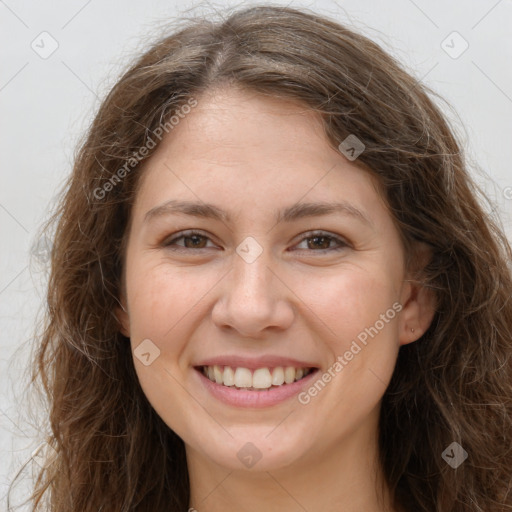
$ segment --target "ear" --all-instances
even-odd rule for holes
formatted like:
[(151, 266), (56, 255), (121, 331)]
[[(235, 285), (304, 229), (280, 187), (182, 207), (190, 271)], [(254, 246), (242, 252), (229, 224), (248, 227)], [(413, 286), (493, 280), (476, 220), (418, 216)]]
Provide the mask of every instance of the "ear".
[(400, 303), (403, 305), (399, 319), (399, 345), (405, 345), (411, 343), (419, 339), (428, 329), (431, 324), (435, 314), (437, 302), (435, 294), (433, 290), (424, 286), (417, 278), (425, 266), (430, 261), (431, 255), (430, 248), (425, 244), (418, 245), (414, 254), (414, 267), (409, 270), (403, 284)]
[(121, 333), (125, 336), (129, 338), (130, 336), (130, 330), (129, 313), (127, 312), (126, 301), (121, 297), (120, 306), (116, 306), (115, 311), (115, 315), (118, 321), (119, 325), (119, 329)]

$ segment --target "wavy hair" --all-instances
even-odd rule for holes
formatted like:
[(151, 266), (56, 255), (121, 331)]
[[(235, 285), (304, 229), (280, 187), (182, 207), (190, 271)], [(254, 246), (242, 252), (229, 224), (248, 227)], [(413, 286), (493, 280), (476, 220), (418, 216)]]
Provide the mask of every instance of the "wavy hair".
[[(399, 62), (371, 40), (336, 21), (304, 9), (258, 6), (236, 10), (217, 21), (203, 17), (188, 19), (141, 54), (105, 97), (75, 157), (73, 170), (62, 189), (57, 207), (43, 230), (55, 227), (45, 317), (32, 362), (31, 382), (47, 400), (53, 461), (39, 471), (30, 500), (34, 509), (55, 512), (184, 511), (189, 505), (189, 482), (183, 441), (155, 414), (138, 383), (128, 340), (122, 335), (114, 312), (123, 286), (123, 262), (131, 209), (141, 174), (138, 163), (119, 171), (187, 101), (214, 87), (236, 87), (276, 98), (290, 99), (318, 113), (334, 149), (351, 133), (365, 144), (365, 150), (354, 163), (377, 177), (411, 263), (419, 241), (431, 248), (432, 257), (418, 278), (436, 294), (437, 309), (430, 327), (420, 339), (400, 349), (394, 373), (383, 398), (379, 429), (379, 457), (397, 510), (421, 512), (512, 512), (512, 303), (511, 248), (499, 223), (482, 205), (487, 199), (471, 178), (462, 147), (433, 98), (437, 94), (414, 78)], [(443, 451), (456, 441), (468, 452), (468, 459), (455, 470), (442, 459)]]

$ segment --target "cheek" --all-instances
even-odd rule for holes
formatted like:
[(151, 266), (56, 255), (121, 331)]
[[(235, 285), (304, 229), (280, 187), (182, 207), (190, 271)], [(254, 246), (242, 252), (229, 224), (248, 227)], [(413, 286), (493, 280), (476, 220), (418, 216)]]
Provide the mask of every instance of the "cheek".
[(133, 269), (132, 275), (127, 275), (127, 288), (130, 305), (131, 332), (133, 337), (152, 337), (162, 341), (169, 338), (170, 334), (181, 321), (192, 312), (199, 299), (211, 288), (215, 282), (214, 276), (210, 274), (211, 280), (206, 273), (200, 274), (196, 268), (193, 272), (176, 269), (166, 269), (165, 264), (149, 266), (144, 270), (139, 265), (139, 270)]
[(313, 314), (323, 323), (324, 328), (339, 341), (345, 340), (349, 337), (355, 337), (360, 332), (378, 321), (381, 315), (391, 308), (397, 298), (391, 278), (383, 273), (373, 272), (366, 268), (348, 267), (321, 277), (317, 276), (311, 276), (301, 280), (301, 284), (294, 290), (307, 307), (303, 310), (306, 316), (309, 308), (309, 317)]
[(391, 277), (382, 272), (372, 272), (367, 268), (349, 268), (320, 281), (316, 280), (316, 284), (307, 286), (305, 281), (303, 289), (299, 293), (308, 307), (304, 311), (305, 316), (310, 308), (309, 318), (315, 323), (315, 317), (320, 319), (319, 327), (323, 333), (322, 338), (330, 354), (330, 360), (339, 362), (336, 368), (331, 368), (333, 373), (337, 375), (335, 386), (340, 385), (346, 393), (349, 389), (352, 397), (360, 397), (360, 391), (366, 388), (369, 393), (373, 383), (376, 387), (373, 391), (377, 397), (383, 389), (383, 384), (388, 382), (395, 366), (398, 349), (397, 311), (400, 307)]
[[(190, 395), (184, 390), (183, 383), (185, 376), (180, 364), (189, 339), (196, 324), (189, 321), (199, 299), (206, 292), (183, 272), (175, 269), (171, 272), (162, 265), (148, 265), (145, 270), (141, 264), (127, 273), (127, 290), (129, 299), (131, 340), (135, 370), (141, 387), (150, 404), (171, 428), (178, 427), (184, 422), (190, 408)], [(150, 340), (153, 345), (149, 345), (151, 354), (150, 365), (145, 365), (138, 355), (143, 340)]]
[[(328, 381), (326, 393), (319, 393), (318, 403), (342, 422), (351, 417), (355, 423), (362, 421), (378, 403), (385, 391), (394, 370), (399, 347), (397, 321), (400, 306), (391, 278), (383, 273), (369, 272), (368, 268), (356, 270), (352, 268), (326, 280), (319, 286), (309, 288), (308, 305), (321, 320), (324, 346), (330, 354), (330, 365), (323, 374)], [(310, 389), (307, 393), (311, 392), (311, 397), (316, 396), (316, 389)], [(332, 403), (337, 404), (334, 411)], [(303, 293), (307, 293), (305, 287)]]

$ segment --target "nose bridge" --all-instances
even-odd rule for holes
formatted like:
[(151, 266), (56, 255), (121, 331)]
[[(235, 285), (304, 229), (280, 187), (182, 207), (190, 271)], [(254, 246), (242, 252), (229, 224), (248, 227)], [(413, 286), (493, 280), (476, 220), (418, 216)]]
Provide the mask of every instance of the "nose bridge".
[(264, 251), (253, 261), (247, 260), (238, 254), (234, 257), (233, 270), (229, 284), (229, 299), (241, 305), (245, 302), (247, 305), (262, 311), (267, 308), (269, 304), (273, 299), (272, 281), (273, 276), (268, 267), (271, 264), (268, 251)]
[[(292, 319), (292, 313), (290, 309), (285, 303), (285, 297), (281, 296), (283, 291), (276, 281), (274, 274), (271, 270), (272, 265), (271, 256), (268, 250), (264, 250), (254, 259), (245, 257), (243, 251), (234, 255), (232, 270), (227, 277), (222, 288), (222, 295), (215, 306), (212, 314), (215, 322), (220, 326), (230, 325), (244, 335), (254, 335), (269, 326), (285, 328)], [(244, 248), (242, 243), (237, 252)]]

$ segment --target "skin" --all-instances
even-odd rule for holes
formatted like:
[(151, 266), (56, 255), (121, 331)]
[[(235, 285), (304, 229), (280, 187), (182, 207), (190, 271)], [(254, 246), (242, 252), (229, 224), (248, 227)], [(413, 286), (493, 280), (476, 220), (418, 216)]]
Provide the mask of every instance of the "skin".
[[(158, 414), (185, 442), (191, 486), (191, 506), (201, 512), (303, 510), (393, 512), (377, 458), (378, 420), (381, 400), (392, 374), (400, 346), (418, 340), (428, 327), (434, 314), (434, 300), (427, 290), (409, 280), (403, 247), (392, 217), (377, 191), (375, 179), (328, 143), (318, 116), (295, 103), (229, 88), (211, 91), (198, 98), (198, 104), (164, 139), (144, 167), (141, 184), (133, 206), (124, 270), (123, 308), (116, 311), (122, 332), (131, 339), (132, 350), (148, 338), (161, 352), (147, 367), (134, 355), (134, 365), (144, 393)], [(204, 358), (220, 355), (282, 355), (316, 363), (322, 375), (364, 330), (374, 324), (396, 302), (403, 307), (308, 404), (301, 404), (296, 397), (265, 409), (244, 409), (226, 405), (212, 397), (199, 381), (193, 367)], [(367, 216), (370, 223), (339, 213), (275, 224), (274, 211), (301, 202), (347, 200)], [(173, 213), (144, 222), (145, 213), (171, 198), (211, 203), (231, 213), (231, 223)], [(248, 235), (256, 239), (264, 252), (249, 264), (234, 251)], [(251, 469), (242, 465), (236, 453), (249, 441), (261, 452), (261, 458)], [(188, 228), (201, 231), (200, 240), (180, 239), (167, 248), (164, 244)], [(324, 236), (340, 237), (347, 244), (338, 251), (335, 239), (316, 241), (308, 232), (322, 229)]]

